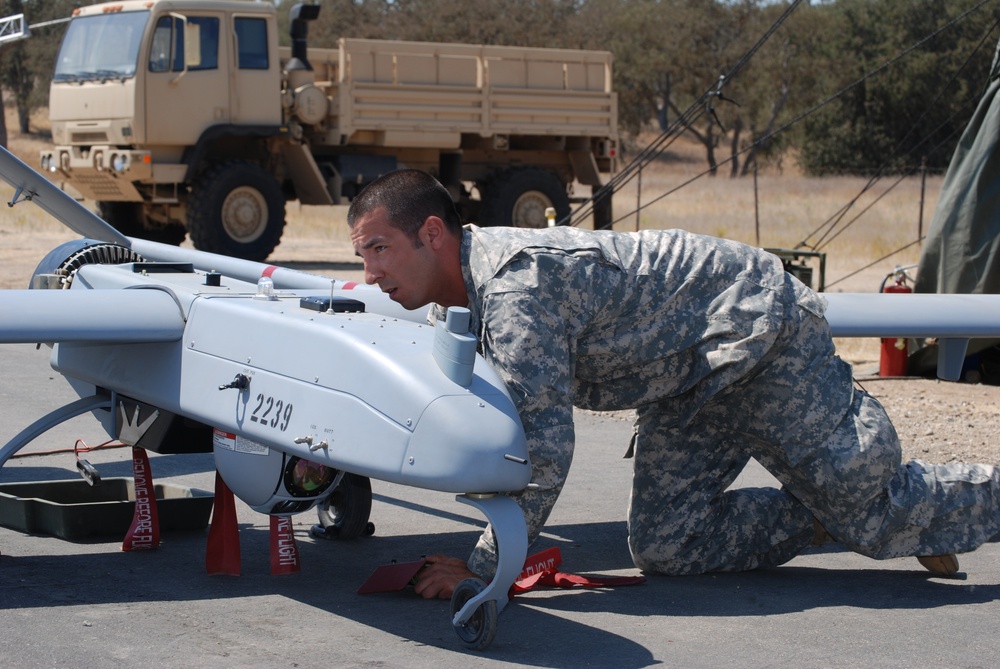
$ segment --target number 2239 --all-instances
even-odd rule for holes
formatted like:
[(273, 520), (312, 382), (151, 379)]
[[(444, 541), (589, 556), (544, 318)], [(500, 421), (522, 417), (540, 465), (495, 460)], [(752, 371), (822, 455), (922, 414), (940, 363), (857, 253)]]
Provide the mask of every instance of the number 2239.
[(287, 429), (293, 408), (292, 404), (276, 398), (259, 393), (256, 398), (257, 403), (249, 420), (282, 431)]

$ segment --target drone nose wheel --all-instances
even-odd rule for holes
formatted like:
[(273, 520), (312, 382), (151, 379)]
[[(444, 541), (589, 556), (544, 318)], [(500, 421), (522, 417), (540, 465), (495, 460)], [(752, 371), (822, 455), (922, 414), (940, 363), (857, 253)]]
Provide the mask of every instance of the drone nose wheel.
[[(464, 623), (455, 623), (454, 627), (457, 634), (465, 646), (473, 650), (482, 650), (488, 647), (493, 641), (497, 632), (498, 618), (497, 600), (486, 599), (482, 602)], [(453, 620), (469, 600), (484, 591), (486, 584), (478, 578), (469, 578), (460, 582), (453, 592), (451, 603), (451, 613)]]
[(527, 552), (527, 529), (523, 514), (518, 505), (512, 498), (504, 495), (467, 493), (456, 497), (457, 501), (474, 506), (484, 513), (495, 534), (498, 560), (494, 577), (488, 585), (478, 578), (465, 579), (459, 583), (453, 594), (451, 602), (453, 627), (464, 644), (470, 649), (481, 650), (489, 646), (495, 637), (498, 616), (509, 602), (509, 590), (522, 570)]

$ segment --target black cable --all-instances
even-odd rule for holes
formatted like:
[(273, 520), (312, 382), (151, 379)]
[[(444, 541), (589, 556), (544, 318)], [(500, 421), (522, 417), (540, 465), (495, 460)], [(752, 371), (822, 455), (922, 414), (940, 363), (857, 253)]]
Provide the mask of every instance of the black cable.
[(901, 252), (923, 241), (926, 237), (922, 237), (900, 248), (885, 255), (869, 264), (854, 271), (826, 285), (826, 289), (856, 275), (880, 263), (896, 254)]

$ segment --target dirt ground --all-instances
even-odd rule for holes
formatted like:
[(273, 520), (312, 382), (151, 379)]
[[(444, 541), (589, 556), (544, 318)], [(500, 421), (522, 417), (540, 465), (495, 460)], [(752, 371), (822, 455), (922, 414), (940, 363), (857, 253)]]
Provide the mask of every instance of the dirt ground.
[(918, 458), (932, 463), (960, 462), (1000, 463), (1000, 386), (919, 379), (862, 379), (861, 385), (881, 401), (892, 418), (902, 441), (906, 459)]

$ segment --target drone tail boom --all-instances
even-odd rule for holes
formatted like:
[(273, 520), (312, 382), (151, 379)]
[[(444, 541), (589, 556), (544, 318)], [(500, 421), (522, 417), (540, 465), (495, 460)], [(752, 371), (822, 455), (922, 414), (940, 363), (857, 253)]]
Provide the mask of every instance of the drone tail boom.
[(142, 343), (176, 341), (182, 337), (184, 322), (180, 309), (172, 295), (162, 290), (139, 289), (132, 290), (0, 290), (0, 311), (5, 322), (0, 330), (0, 343), (74, 342), (81, 343)]

